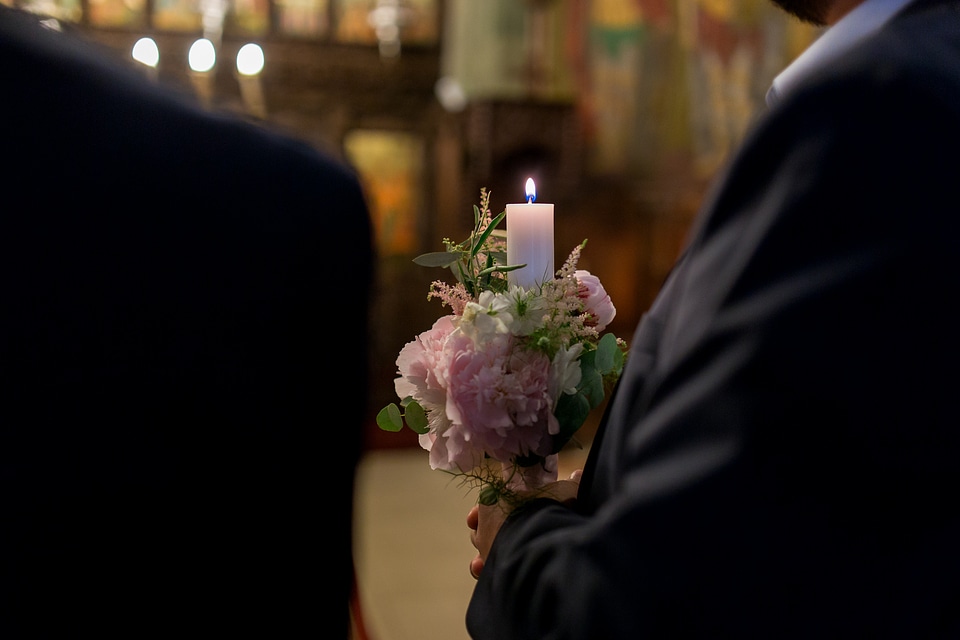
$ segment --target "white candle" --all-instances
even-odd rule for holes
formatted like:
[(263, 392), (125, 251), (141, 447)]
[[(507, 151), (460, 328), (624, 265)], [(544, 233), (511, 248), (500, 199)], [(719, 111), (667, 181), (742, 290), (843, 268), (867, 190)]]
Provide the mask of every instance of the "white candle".
[(538, 286), (547, 280), (554, 278), (554, 204), (536, 203), (536, 191), (533, 179), (528, 178), (526, 184), (527, 202), (522, 204), (506, 204), (506, 229), (507, 261), (509, 265), (525, 264), (525, 267), (507, 273), (508, 283), (512, 285), (518, 285), (527, 289)]

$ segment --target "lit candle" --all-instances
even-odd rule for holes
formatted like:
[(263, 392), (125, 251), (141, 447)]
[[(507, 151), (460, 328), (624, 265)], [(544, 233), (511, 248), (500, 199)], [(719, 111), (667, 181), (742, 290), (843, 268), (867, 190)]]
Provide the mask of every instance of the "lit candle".
[(537, 286), (554, 277), (554, 204), (536, 203), (536, 188), (532, 178), (528, 178), (525, 185), (526, 204), (506, 204), (506, 229), (507, 261), (508, 265), (523, 264), (527, 266), (507, 273), (508, 283), (512, 285), (518, 285), (527, 289)]

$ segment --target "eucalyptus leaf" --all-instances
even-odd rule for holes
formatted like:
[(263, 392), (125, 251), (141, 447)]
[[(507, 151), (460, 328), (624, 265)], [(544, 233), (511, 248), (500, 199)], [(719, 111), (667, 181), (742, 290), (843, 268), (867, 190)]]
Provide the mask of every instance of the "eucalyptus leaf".
[(457, 261), (450, 265), (450, 269), (456, 279), (470, 290), (471, 288), (471, 277), (464, 270), (462, 261)]
[(460, 258), (460, 253), (445, 251), (443, 252), (431, 252), (420, 255), (413, 259), (413, 262), (418, 265), (428, 267), (448, 267), (457, 262)]
[(616, 337), (612, 333), (607, 333), (601, 337), (597, 345), (595, 360), (596, 368), (604, 375), (614, 372), (619, 366), (622, 367), (623, 355), (617, 343)]
[(414, 401), (409, 403), (405, 409), (405, 417), (407, 425), (414, 431), (421, 435), (426, 434), (429, 430), (428, 422), (423, 407), (418, 403)]
[(582, 392), (578, 392), (572, 395), (563, 394), (558, 401), (555, 413), (559, 423), (559, 433), (554, 436), (554, 450), (559, 451), (584, 423), (591, 409), (590, 403)]
[(595, 368), (591, 368), (582, 372), (581, 381), (578, 390), (588, 402), (591, 409), (596, 407), (604, 400), (604, 387), (602, 375)]
[(403, 427), (403, 421), (399, 407), (394, 403), (390, 403), (379, 412), (376, 417), (376, 422), (381, 430), (392, 432), (399, 432)]

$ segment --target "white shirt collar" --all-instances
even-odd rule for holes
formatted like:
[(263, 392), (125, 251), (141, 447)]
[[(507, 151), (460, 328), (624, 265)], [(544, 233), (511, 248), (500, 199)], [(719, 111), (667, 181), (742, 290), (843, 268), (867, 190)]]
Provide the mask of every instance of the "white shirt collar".
[(766, 95), (767, 106), (772, 106), (779, 101), (806, 77), (847, 51), (884, 25), (892, 17), (912, 0), (865, 0), (825, 31), (799, 56), (775, 78)]

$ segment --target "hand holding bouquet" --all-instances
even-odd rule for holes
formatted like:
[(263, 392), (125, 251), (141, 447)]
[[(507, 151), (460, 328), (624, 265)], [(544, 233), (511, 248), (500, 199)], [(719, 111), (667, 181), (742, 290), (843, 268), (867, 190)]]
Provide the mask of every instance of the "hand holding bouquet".
[(402, 348), (397, 360), (399, 377), (394, 381), (400, 404), (391, 403), (376, 416), (379, 427), (388, 431), (400, 431), (405, 424), (419, 434), (420, 445), (429, 452), (430, 466), (473, 480), (481, 485), (480, 502), (489, 505), (499, 499), (510, 499), (517, 491), (534, 489), (557, 479), (557, 454), (571, 439), (593, 409), (599, 405), (622, 371), (627, 344), (611, 334), (600, 335), (615, 316), (616, 310), (597, 277), (576, 267), (585, 242), (574, 248), (555, 278), (528, 289), (508, 285), (506, 273), (525, 265), (506, 265), (505, 238), (494, 230), (506, 214), (490, 215), (488, 192), (481, 190), (481, 206), (474, 206), (474, 230), (461, 244), (445, 239), (446, 251), (421, 255), (414, 261), (422, 266), (450, 268), (458, 281), (452, 285), (439, 280), (432, 282), (427, 299), (436, 297), (451, 311)]

